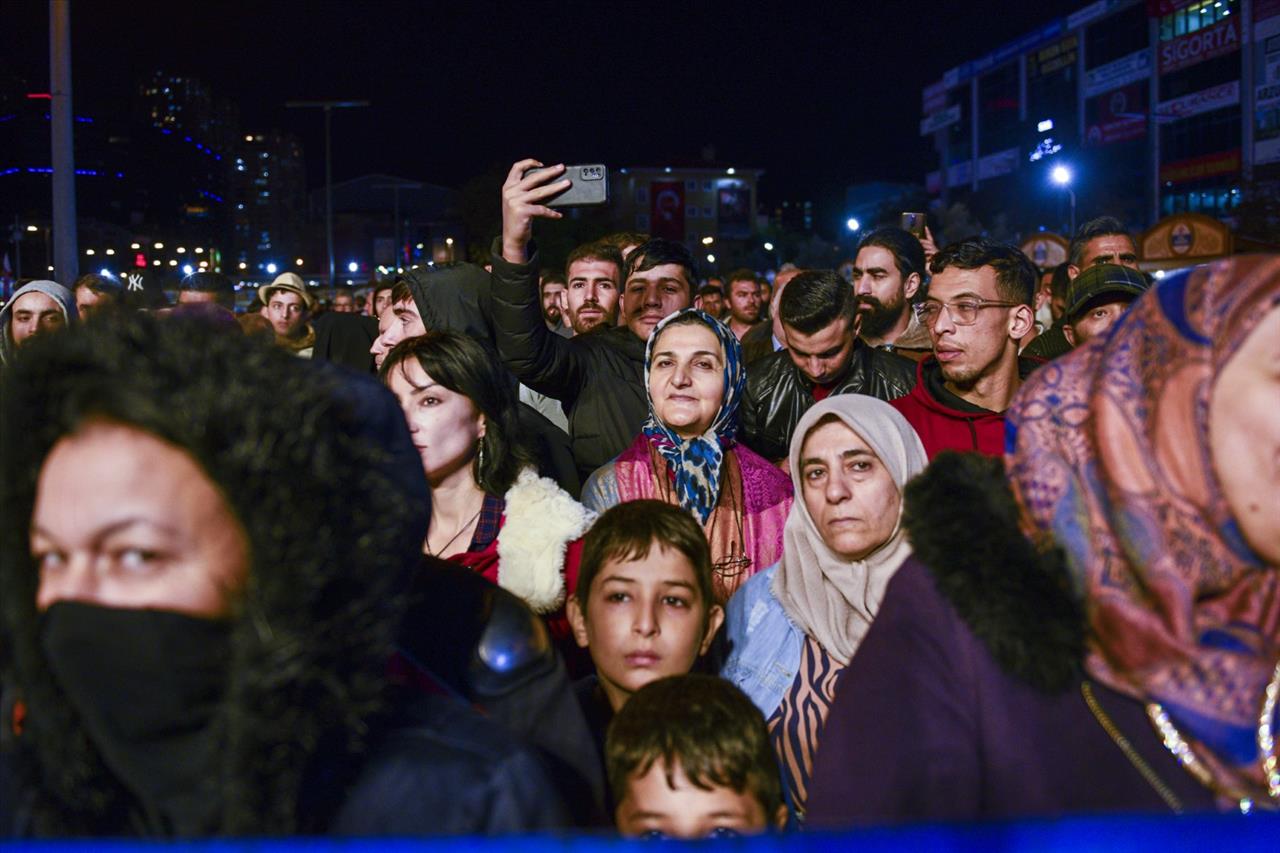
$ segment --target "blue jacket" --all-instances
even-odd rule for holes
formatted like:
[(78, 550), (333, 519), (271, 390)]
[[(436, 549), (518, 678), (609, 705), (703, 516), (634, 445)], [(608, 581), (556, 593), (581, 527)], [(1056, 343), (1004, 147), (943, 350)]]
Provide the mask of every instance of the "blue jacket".
[(771, 717), (797, 676), (805, 634), (789, 618), (770, 588), (779, 563), (775, 564), (745, 582), (731, 598), (726, 609), (726, 632), (731, 648), (720, 675), (745, 692), (767, 719)]

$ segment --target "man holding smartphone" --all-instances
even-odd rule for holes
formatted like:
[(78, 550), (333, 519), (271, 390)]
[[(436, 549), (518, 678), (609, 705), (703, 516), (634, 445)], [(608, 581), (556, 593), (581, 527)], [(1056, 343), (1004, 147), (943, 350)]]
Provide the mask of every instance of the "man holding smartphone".
[(539, 161), (528, 159), (513, 164), (502, 190), (503, 231), (493, 253), (492, 311), (499, 353), (521, 382), (538, 392), (561, 401), (569, 422), (573, 455), (582, 478), (629, 446), (649, 412), (643, 377), (645, 344), (654, 326), (666, 315), (691, 305), (696, 278), (692, 256), (682, 244), (653, 238), (626, 255), (622, 299), (623, 325), (603, 325), (567, 340), (549, 331), (543, 321), (538, 297), (538, 255), (532, 240), (532, 225), (535, 218), (560, 219), (564, 215), (547, 202), (570, 187), (563, 164), (544, 169)]

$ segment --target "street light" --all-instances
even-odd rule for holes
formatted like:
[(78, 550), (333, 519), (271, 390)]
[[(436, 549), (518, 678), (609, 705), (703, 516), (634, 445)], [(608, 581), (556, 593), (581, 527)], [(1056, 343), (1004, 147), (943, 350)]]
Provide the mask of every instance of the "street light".
[(860, 222), (855, 218), (851, 217), (846, 222), (847, 229), (851, 232), (857, 232), (860, 228)]
[(1064, 165), (1058, 165), (1053, 167), (1050, 174), (1051, 180), (1057, 185), (1064, 189), (1068, 193), (1070, 202), (1070, 235), (1074, 236), (1076, 228), (1076, 197), (1070, 186), (1073, 177), (1070, 169)]
[(702, 244), (708, 246), (712, 245), (714, 242), (714, 237), (710, 236), (706, 236), (701, 239)]
[(365, 100), (320, 100), (318, 101), (286, 101), (286, 108), (321, 108), (324, 113), (325, 147), (325, 192), (326, 214), (326, 232), (328, 255), (328, 282), (331, 290), (336, 286), (333, 229), (331, 120), (333, 108), (357, 108), (370, 106), (370, 102)]
[(768, 252), (772, 252), (774, 249), (774, 245), (770, 242), (765, 242), (762, 247)]

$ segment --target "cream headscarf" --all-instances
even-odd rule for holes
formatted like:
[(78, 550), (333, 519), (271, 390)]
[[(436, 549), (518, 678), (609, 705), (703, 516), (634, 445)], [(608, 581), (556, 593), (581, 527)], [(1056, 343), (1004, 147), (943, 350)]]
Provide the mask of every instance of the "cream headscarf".
[(826, 545), (805, 505), (799, 454), (806, 437), (818, 421), (829, 414), (837, 417), (865, 441), (885, 466), (901, 493), (906, 483), (926, 467), (927, 457), (919, 436), (902, 415), (880, 399), (857, 394), (844, 394), (829, 397), (808, 410), (794, 431), (790, 449), (790, 469), (796, 497), (786, 522), (784, 533), (784, 554), (772, 583), (772, 591), (792, 621), (842, 665), (849, 662), (879, 609), (889, 580), (912, 552), (901, 525), (901, 509), (891, 537), (863, 560), (850, 562), (838, 556)]

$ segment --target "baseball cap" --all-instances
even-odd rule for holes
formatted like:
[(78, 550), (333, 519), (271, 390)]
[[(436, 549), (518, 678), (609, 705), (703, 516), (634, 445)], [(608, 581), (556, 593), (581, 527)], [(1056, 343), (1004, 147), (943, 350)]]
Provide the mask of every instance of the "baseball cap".
[(1146, 291), (1149, 286), (1147, 279), (1140, 271), (1128, 267), (1112, 264), (1100, 264), (1087, 267), (1068, 285), (1066, 317), (1074, 318), (1091, 302), (1100, 296), (1113, 294), (1134, 299)]

